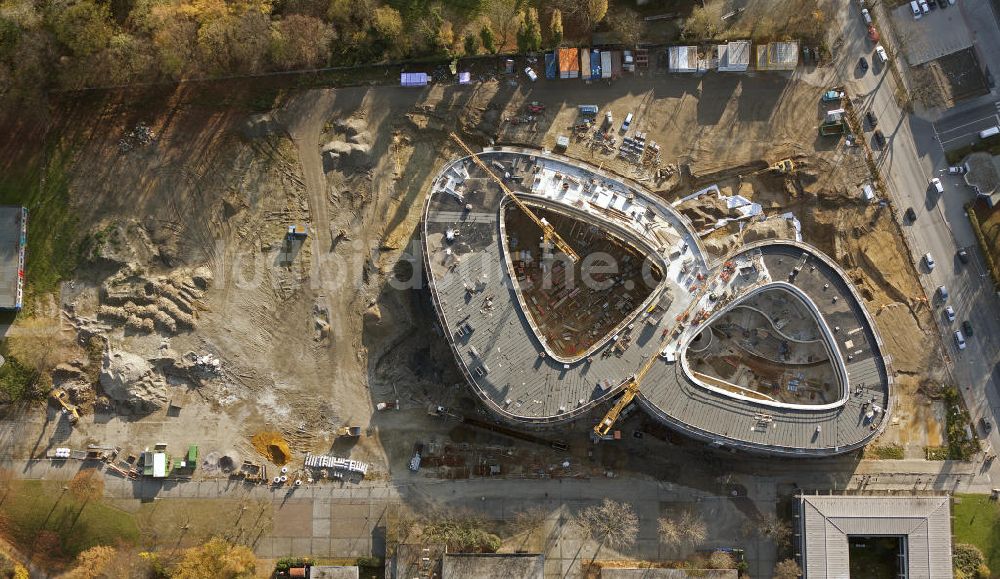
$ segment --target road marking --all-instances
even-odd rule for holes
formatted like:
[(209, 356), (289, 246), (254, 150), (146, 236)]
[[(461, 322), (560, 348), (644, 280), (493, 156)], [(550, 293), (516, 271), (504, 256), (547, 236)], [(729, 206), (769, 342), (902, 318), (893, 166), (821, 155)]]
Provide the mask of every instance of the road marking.
[[(938, 134), (949, 133), (980, 122), (985, 120), (989, 120), (996, 121), (998, 117), (997, 113), (993, 115), (989, 115), (964, 124), (960, 125), (947, 129), (938, 131), (936, 122), (934, 125), (935, 130)], [(1000, 110), (1000, 103), (995, 103), (999, 112)]]

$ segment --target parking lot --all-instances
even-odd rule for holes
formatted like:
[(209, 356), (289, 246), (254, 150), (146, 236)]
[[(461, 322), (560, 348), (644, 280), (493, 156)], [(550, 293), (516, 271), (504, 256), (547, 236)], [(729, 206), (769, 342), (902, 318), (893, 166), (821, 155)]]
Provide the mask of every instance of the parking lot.
[(973, 46), (973, 40), (962, 18), (960, 11), (955, 4), (946, 9), (937, 8), (915, 20), (908, 2), (891, 11), (894, 26), (904, 54), (910, 66), (917, 66)]

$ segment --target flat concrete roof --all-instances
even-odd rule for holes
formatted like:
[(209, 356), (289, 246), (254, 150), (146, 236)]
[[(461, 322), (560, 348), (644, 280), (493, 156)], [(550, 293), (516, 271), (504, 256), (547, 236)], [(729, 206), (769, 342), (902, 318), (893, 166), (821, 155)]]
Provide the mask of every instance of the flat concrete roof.
[(356, 566), (332, 566), (314, 565), (309, 568), (308, 579), (359, 579), (359, 568)]
[(542, 579), (544, 568), (544, 555), (538, 554), (500, 553), (476, 554), (472, 553), (449, 553), (444, 556), (442, 566), (442, 579)]
[[(501, 149), (481, 153), (481, 160), (505, 175), (524, 201), (564, 213), (630, 241), (663, 267), (666, 274), (647, 302), (624, 316), (619, 331), (598, 341), (591, 353), (582, 358), (561, 360), (550, 354), (523, 303), (523, 298), (511, 274), (503, 215), (506, 197), (495, 183), (467, 158), (447, 164), (435, 180), (424, 214), (424, 268), (442, 329), (469, 384), (491, 410), (506, 421), (527, 426), (559, 423), (583, 416), (620, 393), (626, 381), (649, 359), (656, 356), (636, 399), (652, 415), (671, 427), (709, 443), (769, 454), (823, 456), (858, 449), (881, 431), (891, 407), (890, 388), (893, 379), (872, 322), (858, 296), (837, 264), (807, 244), (789, 241), (766, 241), (752, 244), (723, 260), (709, 263), (688, 219), (640, 186), (602, 173), (565, 158), (533, 150)], [(809, 406), (754, 400), (699, 383), (691, 377), (683, 353), (689, 341), (704, 327), (749, 296), (775, 286), (795, 293), (813, 312), (833, 355), (844, 398), (832, 404)], [(693, 326), (690, 317), (700, 312), (709, 318)], [(622, 337), (629, 337), (624, 349), (618, 348)]]
[(976, 152), (971, 154), (964, 160), (964, 164), (967, 169), (965, 176), (966, 183), (975, 188), (978, 194), (986, 196), (992, 196), (1000, 190), (1000, 156), (994, 156), (987, 152)]
[(904, 538), (906, 577), (926, 579), (952, 579), (950, 496), (801, 495), (799, 499), (802, 566), (804, 579), (814, 579), (850, 576), (849, 543), (851, 537), (895, 536)]
[(737, 579), (739, 575), (738, 571), (734, 569), (719, 570), (705, 569), (675, 569), (653, 568), (602, 568), (600, 578), (605, 579), (722, 579)]
[(0, 309), (16, 309), (20, 307), (19, 294), (21, 260), (22, 254), (22, 218), (24, 213), (22, 208), (18, 206), (0, 206)]

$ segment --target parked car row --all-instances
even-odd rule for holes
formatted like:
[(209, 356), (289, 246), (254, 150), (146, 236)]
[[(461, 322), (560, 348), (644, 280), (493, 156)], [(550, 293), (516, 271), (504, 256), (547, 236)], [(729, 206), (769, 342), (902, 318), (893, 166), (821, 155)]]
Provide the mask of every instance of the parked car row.
[(950, 5), (954, 5), (956, 0), (911, 0), (910, 6), (914, 19), (919, 19), (937, 8), (945, 9)]

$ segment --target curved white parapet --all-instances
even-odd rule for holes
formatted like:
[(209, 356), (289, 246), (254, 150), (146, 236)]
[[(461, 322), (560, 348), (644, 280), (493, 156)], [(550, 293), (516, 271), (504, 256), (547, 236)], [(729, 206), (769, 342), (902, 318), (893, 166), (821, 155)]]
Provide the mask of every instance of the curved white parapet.
[[(482, 152), (481, 159), (504, 173), (525, 202), (593, 224), (654, 259), (664, 270), (663, 281), (604, 336), (578, 355), (560, 357), (546, 344), (527, 309), (513, 272), (505, 228), (505, 195), (466, 157), (444, 165), (427, 198), (422, 226), (424, 272), (443, 333), (466, 380), (488, 408), (505, 421), (526, 427), (559, 424), (588, 414), (620, 392), (627, 380), (651, 357), (658, 358), (642, 383), (638, 401), (650, 414), (671, 427), (710, 444), (766, 454), (789, 456), (825, 456), (856, 450), (882, 431), (892, 406), (892, 372), (876, 328), (859, 295), (836, 263), (807, 244), (790, 241), (762, 241), (751, 244), (716, 262), (710, 262), (690, 222), (667, 203), (637, 185), (560, 156), (523, 149), (499, 149)], [(738, 394), (695, 378), (685, 352), (696, 334), (745, 301), (769, 290), (786, 291), (798, 298), (815, 321), (842, 391), (833, 403), (810, 405), (769, 400), (753, 393)], [(627, 334), (630, 339), (624, 348), (617, 348), (610, 334)], [(695, 311), (702, 326), (689, 327), (683, 322)], [(679, 364), (659, 357), (662, 352), (679, 353)], [(868, 419), (864, 411), (874, 405), (885, 410)]]
[[(835, 369), (842, 394), (837, 401), (825, 404), (794, 404), (748, 396), (714, 386), (696, 377), (690, 367), (687, 358), (687, 353), (689, 341), (682, 346), (680, 360), (686, 377), (694, 383), (715, 393), (739, 399), (748, 402), (771, 407), (819, 411), (843, 406), (850, 397), (848, 382), (844, 360), (836, 347), (830, 347), (835, 339), (833, 333), (824, 320), (814, 302), (798, 288), (786, 282), (773, 282), (755, 288), (728, 306), (716, 312), (702, 324), (705, 328), (701, 331), (707, 331), (715, 320), (756, 296), (767, 291), (780, 290), (788, 292), (807, 306), (822, 334), (823, 339), (832, 363)], [(741, 388), (733, 383), (733, 388)]]

